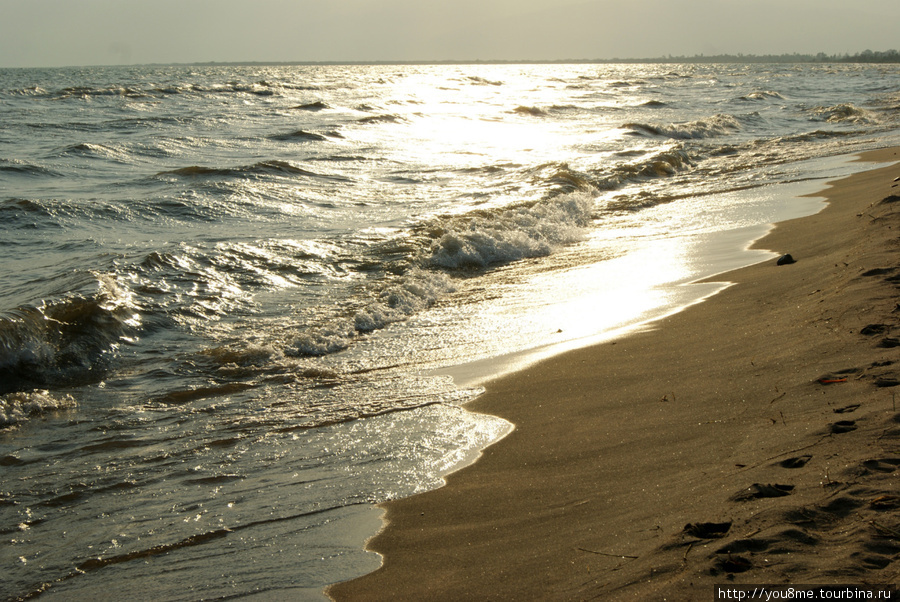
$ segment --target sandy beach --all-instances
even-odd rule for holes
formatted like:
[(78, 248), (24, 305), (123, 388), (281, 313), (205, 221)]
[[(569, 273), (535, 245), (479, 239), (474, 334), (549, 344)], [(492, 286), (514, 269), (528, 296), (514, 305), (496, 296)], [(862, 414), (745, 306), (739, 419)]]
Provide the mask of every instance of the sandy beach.
[[(796, 262), (779, 266), (774, 259), (717, 277), (734, 284), (717, 295), (625, 339), (568, 352), (488, 384), (486, 393), (466, 407), (513, 422), (515, 431), (488, 449), (476, 463), (449, 476), (446, 487), (383, 505), (388, 525), (368, 545), (385, 557), (381, 570), (328, 590), (335, 600), (585, 599), (712, 600), (714, 583), (896, 583), (900, 569), (900, 492), (896, 483), (900, 461), (900, 328), (898, 230), (900, 226), (900, 166), (889, 164), (834, 182), (825, 192), (831, 203), (816, 215), (780, 224), (755, 246), (792, 256)], [(900, 161), (897, 148), (866, 154), (867, 160)]]

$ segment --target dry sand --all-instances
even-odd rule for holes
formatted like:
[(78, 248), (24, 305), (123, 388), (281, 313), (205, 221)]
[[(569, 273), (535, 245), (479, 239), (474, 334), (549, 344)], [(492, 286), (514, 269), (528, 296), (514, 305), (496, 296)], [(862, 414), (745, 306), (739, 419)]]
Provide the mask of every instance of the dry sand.
[[(729, 273), (723, 278), (735, 284), (707, 301), (661, 321), (655, 329), (597, 346), (569, 352), (488, 384), (486, 393), (466, 407), (514, 422), (516, 429), (474, 464), (450, 476), (444, 488), (384, 504), (388, 526), (368, 544), (385, 557), (383, 567), (370, 575), (332, 587), (329, 594), (337, 600), (633, 599), (709, 600), (715, 583), (896, 583), (900, 568), (900, 398), (900, 243), (900, 199), (898, 166), (889, 165), (835, 182), (827, 193), (832, 203), (818, 215), (782, 223), (756, 246), (793, 255), (795, 264), (778, 266), (774, 260)], [(867, 155), (882, 161), (900, 161), (897, 148)]]

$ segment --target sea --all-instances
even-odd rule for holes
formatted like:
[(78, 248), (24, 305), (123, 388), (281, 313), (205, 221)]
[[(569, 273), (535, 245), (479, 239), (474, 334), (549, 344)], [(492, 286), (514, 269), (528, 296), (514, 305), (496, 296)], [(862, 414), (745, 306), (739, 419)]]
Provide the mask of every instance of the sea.
[(324, 587), (377, 569), (381, 559), (364, 545), (383, 525), (377, 503), (429, 490), (515, 427), (502, 419), (465, 410), (491, 380), (555, 353), (657, 325), (660, 318), (707, 298), (729, 284), (697, 281), (783, 253), (747, 248), (776, 222), (817, 212), (828, 180), (873, 167), (850, 159), (857, 152), (900, 145), (900, 65), (839, 64), (443, 64), (435, 65), (199, 65), (0, 69), (0, 597), (9, 600), (196, 600), (236, 598), (322, 600)]

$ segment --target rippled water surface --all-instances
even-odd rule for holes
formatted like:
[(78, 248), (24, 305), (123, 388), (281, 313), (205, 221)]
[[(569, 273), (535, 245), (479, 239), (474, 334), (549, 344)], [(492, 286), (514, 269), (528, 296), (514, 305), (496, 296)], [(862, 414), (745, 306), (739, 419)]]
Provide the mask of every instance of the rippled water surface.
[(856, 167), (828, 158), (899, 143), (900, 71), (896, 66), (762, 65), (446, 65), (438, 66), (191, 66), (0, 71), (0, 555), (2, 596), (83, 599), (114, 591), (138, 599), (195, 599), (269, 592), (316, 600), (325, 585), (374, 569), (379, 560), (363, 552), (363, 540), (380, 525), (371, 503), (438, 486), (444, 474), (508, 431), (508, 423), (461, 409), (481, 389), (446, 375), (466, 363), (487, 377), (509, 353), (571, 345), (641, 323), (714, 292), (716, 287), (684, 287), (690, 281), (761, 257), (740, 250), (774, 220), (816, 209), (792, 197)]

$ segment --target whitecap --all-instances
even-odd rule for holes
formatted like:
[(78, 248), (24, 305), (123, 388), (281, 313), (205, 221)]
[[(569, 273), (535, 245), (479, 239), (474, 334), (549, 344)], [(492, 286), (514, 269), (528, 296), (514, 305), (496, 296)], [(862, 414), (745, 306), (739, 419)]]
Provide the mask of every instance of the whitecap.
[(34, 390), (29, 392), (18, 392), (0, 395), (0, 429), (7, 428), (18, 424), (30, 418), (38, 416), (54, 411), (73, 408), (77, 405), (75, 400), (70, 394), (52, 394), (46, 390)]

